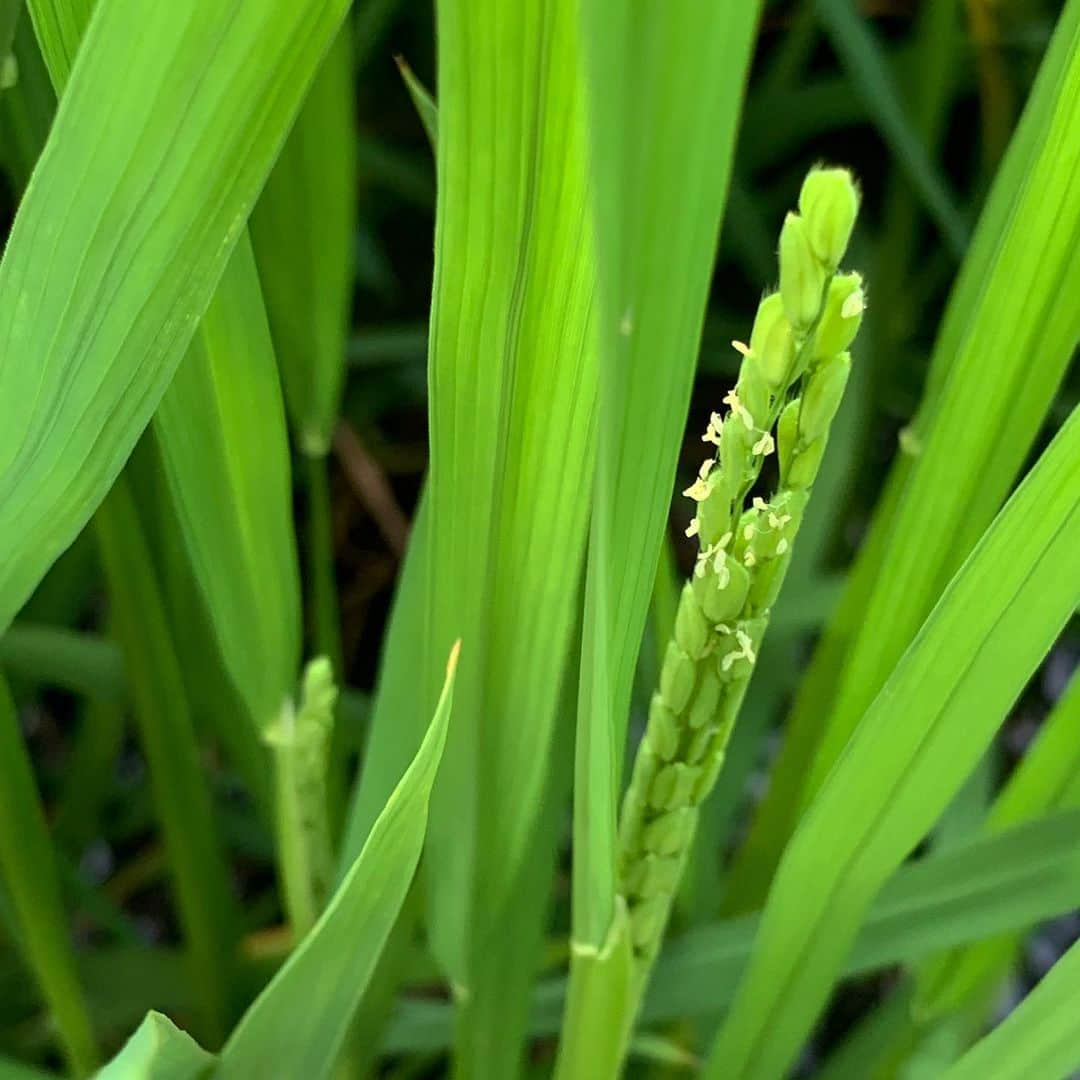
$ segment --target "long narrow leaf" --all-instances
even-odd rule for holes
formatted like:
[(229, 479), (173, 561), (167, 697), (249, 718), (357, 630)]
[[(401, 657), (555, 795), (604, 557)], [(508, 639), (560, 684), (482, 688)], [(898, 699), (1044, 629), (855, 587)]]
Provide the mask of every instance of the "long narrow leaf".
[[(629, 976), (627, 918), (616, 915), (615, 856), (616, 813), (633, 675), (653, 584), (695, 365), (745, 80), (758, 13), (756, 3), (739, 4), (703, 19), (695, 3), (635, 4), (598, 0), (585, 4), (586, 63), (600, 303), (599, 334), (601, 369), (594, 499), (587, 572), (575, 768), (572, 979), (559, 1076), (583, 1076), (617, 1061), (634, 1012), (633, 994), (617, 983)], [(694, 64), (671, 64), (671, 56), (695, 55)], [(673, 264), (681, 267), (676, 282), (664, 269)]]
[(222, 1038), (229, 1014), (233, 963), (232, 942), (239, 918), (218, 834), (206, 779), (203, 775), (185, 688), (185, 675), (178, 663), (149, 549), (127, 482), (123, 478), (116, 483), (96, 517), (96, 532), (110, 589), (111, 615), (128, 664), (140, 741), (148, 763), (156, 810), (163, 831), (179, 916), (189, 952), (191, 978), (198, 988), (208, 1040)]
[(245, 233), (239, 241), (191, 347), (160, 404), (154, 427), (180, 530), (227, 669), (255, 724), (263, 728), (272, 723), (293, 692), (300, 658), (299, 580), (292, 522), (288, 447), (283, 404), (251, 246)]
[(707, 1076), (771, 1077), (789, 1065), (827, 998), (861, 920), (882, 883), (930, 827), (982, 755), (1003, 717), (1080, 600), (1080, 550), (1074, 540), (1080, 517), (1080, 413), (1075, 412), (951, 584), (859, 727), (852, 744), (835, 767), (786, 851), (770, 893), (754, 955), (709, 1061)]
[(472, 1075), (513, 1076), (520, 1055), (529, 981), (537, 960), (546, 889), (536, 870), (552, 860), (558, 832), (545, 826), (556, 716), (572, 640), (588, 509), (596, 369), (592, 330), (594, 278), (588, 215), (578, 13), (572, 0), (531, 0), (523, 4), (445, 0), (438, 5), (439, 43), (436, 258), (429, 367), (431, 458), (428, 493), (427, 700), (433, 698), (435, 660), (459, 634), (470, 644), (459, 675), (459, 714), (436, 789), (429, 854), (432, 944), (455, 985), (462, 991), (461, 1068)]
[[(245, 231), (240, 239), (190, 348), (155, 416), (155, 425), (178, 521), (227, 666), (255, 724), (268, 725), (291, 693), (299, 659), (299, 598), (291, 519), (289, 470), (283, 410), (271, 342), (251, 248)], [(38, 21), (42, 50), (57, 90), (62, 91), (71, 73), (68, 57), (75, 54), (91, 12), (83, 0), (30, 0)]]
[(97, 1074), (97, 1080), (200, 1080), (206, 1076), (216, 1060), (184, 1032), (175, 1027), (167, 1017), (157, 1012), (150, 1012), (114, 1059)]
[[(899, 868), (874, 901), (843, 968), (844, 976), (856, 976), (914, 960), (938, 949), (1009, 930), (1018, 930), (1071, 911), (1080, 903), (1080, 851), (1075, 843), (1080, 811), (1069, 811), (966, 843)], [(644, 1005), (642, 1021), (657, 1024), (686, 1017), (709, 1016), (729, 1003), (751, 954), (761, 917), (755, 914), (697, 928), (674, 940), (661, 956)], [(405, 1000), (388, 1034), (386, 1052), (438, 1049), (449, 1044), (452, 1027), (450, 1006), (417, 1000)], [(540, 1036), (559, 1033), (567, 987), (565, 977), (541, 984), (534, 1000), (529, 1031)]]
[(1080, 1001), (1080, 942), (1068, 950), (1023, 1002), (992, 1032), (977, 1044), (943, 1075), (944, 1080), (979, 1080), (992, 1076), (996, 1080), (1051, 1080), (1072, 1075), (1080, 1065), (1080, 1027), (1077, 1023), (1077, 1008)]
[(962, 563), (1010, 490), (1044, 421), (1080, 334), (1080, 309), (1059, 299), (1080, 289), (1080, 204), (1071, 194), (1080, 157), (1080, 0), (1070, 0), (1063, 12), (1019, 126), (997, 176), (938, 333), (922, 403), (894, 468), (842, 598), (801, 688), (772, 783), (738, 868), (739, 907), (759, 902), (794, 823), (949, 578)]
[(328, 452), (338, 413), (345, 366), (345, 341), (350, 311), (356, 206), (355, 177), (357, 162), (352, 77), (354, 27), (348, 21), (340, 30), (317, 73), (290, 134), (267, 181), (251, 219), (251, 232), (290, 414), (303, 452), (320, 457)]
[(63, 909), (50, 838), (30, 764), (6, 683), (0, 674), (0, 874), (15, 912), (28, 967), (36, 978), (56, 1024), (57, 1032), (69, 1065), (79, 1076), (88, 1072), (96, 1063), (97, 1051), (83, 995), (77, 979), (69, 937), (68, 919)]
[(353, 1015), (404, 900), (419, 859), (427, 825), (429, 796), (442, 758), (452, 706), (458, 647), (453, 648), (446, 671), (446, 679), (430, 727), (418, 752), (374, 824), (364, 846), (317, 924), (244, 1016), (222, 1052), (217, 1075), (225, 1079), (271, 1075), (315, 1078), (329, 1076)]
[[(1042, 726), (1037, 739), (1018, 764), (992, 806), (985, 823), (987, 831), (993, 833), (1046, 813), (1049, 809), (1070, 806), (1070, 790), (1080, 772), (1080, 678), (1078, 674)], [(1009, 936), (982, 943), (960, 952), (936, 957), (919, 972), (919, 1013), (923, 1019), (933, 1018), (978, 996), (1004, 976), (1020, 945), (1016, 937)]]
[(345, 0), (146, 5), (133, 0), (102, 0), (91, 21), (46, 147), (16, 217), (0, 269), (0, 397), (10, 406), (0, 437), (0, 628), (5, 626), (50, 564), (71, 541), (109, 488), (153, 412), (202, 316), (310, 76), (344, 11)]

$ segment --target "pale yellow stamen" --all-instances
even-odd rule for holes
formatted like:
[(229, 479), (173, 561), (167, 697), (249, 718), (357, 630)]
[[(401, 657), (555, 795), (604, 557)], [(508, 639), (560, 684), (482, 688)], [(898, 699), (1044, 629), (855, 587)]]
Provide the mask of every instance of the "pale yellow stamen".
[(722, 669), (727, 672), (738, 659), (745, 659), (752, 664), (757, 660), (750, 637), (743, 630), (735, 629), (735, 635), (739, 648), (728, 653), (722, 661)]
[(723, 422), (723, 418), (720, 414), (713, 412), (711, 416), (705, 433), (702, 437), (702, 441), (710, 443), (719, 446), (721, 438), (721, 431)]
[(754, 423), (752, 415), (741, 402), (735, 389), (731, 389), (728, 393), (722, 400), (724, 404), (728, 405), (731, 410), (732, 414), (741, 419), (746, 429), (749, 431), (754, 429)]
[(685, 496), (697, 502), (703, 502), (708, 496), (711, 489), (707, 481), (699, 477), (686, 489), (681, 493)]
[(775, 451), (775, 445), (773, 437), (770, 432), (765, 432), (752, 448), (752, 455), (767, 456)]
[(726, 561), (726, 557), (725, 553), (721, 552), (716, 557), (714, 561), (714, 569), (717, 575), (717, 587), (721, 590), (725, 590), (730, 583), (731, 577), (731, 573)]
[(751, 351), (749, 346), (745, 343), (739, 340), (732, 340), (731, 344), (734, 349), (744, 357), (749, 356)]
[(685, 531), (686, 538), (691, 538), (698, 535), (700, 526), (698, 518), (694, 517)]
[(865, 295), (861, 290), (857, 289), (843, 301), (840, 314), (842, 318), (848, 319), (853, 318), (865, 311)]

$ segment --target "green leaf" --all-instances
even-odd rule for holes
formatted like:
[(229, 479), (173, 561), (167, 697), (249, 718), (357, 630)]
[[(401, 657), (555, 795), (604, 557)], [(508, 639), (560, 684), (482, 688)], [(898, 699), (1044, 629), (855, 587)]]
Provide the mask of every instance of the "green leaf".
[(1008, 153), (997, 176), (938, 333), (923, 401), (889, 479), (843, 596), (801, 688), (769, 792), (762, 805), (747, 850), (739, 866), (742, 907), (758, 902), (798, 815), (837, 758), (854, 727), (925, 618), (949, 578), (964, 561), (1014, 483), (1045, 420), (1080, 335), (1080, 308), (1060, 301), (1080, 289), (1080, 202), (1072, 197), (1072, 172), (1080, 145), (1080, 115), (1074, 107), (1080, 88), (1080, 0), (1070, 0), (1062, 15)]
[(413, 758), (424, 736), (423, 722), (415, 711), (418, 695), (414, 660), (423, 646), (423, 615), (427, 592), (428, 542), (428, 498), (422, 491), (405, 555), (385, 637), (375, 695), (362, 758), (363, 765), (354, 790), (348, 820), (339, 855), (338, 879), (344, 876), (359, 854), (381, 809)]
[(259, 5), (203, 0), (191, 5), (146, 5), (133, 0), (102, 0), (94, 15), (41, 158), (22, 201), (0, 267), (0, 396), (8, 410), (0, 436), (0, 628), (4, 628), (53, 560), (72, 541), (109, 488), (161, 398), (202, 316), (309, 79), (346, 6), (345, 0), (281, 0)]
[(1077, 1005), (1080, 1000), (1080, 943), (1076, 943), (1065, 953), (1017, 1008), (993, 1031), (974, 1046), (954, 1065), (943, 1074), (943, 1080), (979, 1080), (991, 1076), (996, 1080), (1051, 1080), (1072, 1075), (1080, 1065), (1080, 1027), (1077, 1023)]
[(769, 895), (753, 958), (713, 1050), (706, 1076), (771, 1077), (789, 1065), (827, 998), (860, 923), (882, 883), (927, 831), (981, 757), (1005, 714), (1080, 600), (1080, 548), (1073, 542), (1080, 515), (1080, 410), (1073, 414), (959, 572), (859, 726), (853, 740), (827, 780), (785, 852)]
[(437, 150), (438, 136), (438, 115), (436, 103), (405, 60), (399, 56), (395, 60), (412, 102), (433, 150)]
[(245, 233), (239, 241), (198, 331), (153, 420), (176, 517), (225, 665), (256, 726), (266, 729), (293, 694), (300, 657), (299, 579), (291, 510), (291, 483), (284, 409), (251, 246)]
[[(595, 310), (577, 4), (569, 0), (534, 0), (508, 7), (499, 0), (442, 0), (439, 5), (436, 263), (429, 360), (430, 443), (426, 684), (424, 701), (433, 699), (438, 658), (459, 635), (470, 644), (459, 674), (458, 717), (436, 789), (429, 851), (432, 946), (454, 984), (463, 991), (460, 1068), (502, 1078), (516, 1070), (530, 979), (536, 963), (546, 885), (529, 880), (536, 867), (552, 859), (559, 832), (541, 825), (553, 772), (555, 725), (575, 624), (589, 501), (596, 366), (591, 320)], [(474, 147), (485, 146), (485, 168), (475, 168)]]
[(68, 920), (62, 905), (51, 840), (29, 759), (6, 683), (0, 674), (0, 874), (15, 914), (21, 948), (53, 1017), (65, 1058), (76, 1074), (83, 1075), (93, 1067), (98, 1057), (84, 997), (75, 972)]
[(197, 743), (185, 685), (185, 674), (179, 665), (149, 547), (126, 478), (119, 479), (95, 518), (95, 527), (109, 588), (110, 614), (123, 650), (131, 683), (137, 732), (148, 764), (156, 812), (162, 830), (194, 985), (198, 987), (207, 1041), (220, 1039), (225, 1030), (232, 979), (234, 933), (240, 922)]
[[(837, 700), (807, 787), (812, 794), (833, 764), (861, 714), (916, 631), (944, 584), (978, 537), (1029, 450), (1039, 422), (1047, 410), (1080, 335), (1080, 310), (1056, 300), (1080, 289), (1080, 260), (1075, 255), (1080, 237), (1080, 201), (1071, 197), (1071, 178), (1080, 149), (1080, 115), (1074, 106), (1080, 89), (1080, 4), (1074, 1), (1063, 16), (1051, 51), (1070, 50), (1069, 64), (1048, 103), (1034, 91), (1029, 126), (1041, 125), (1039, 144), (1031, 150), (1031, 164), (1006, 230), (998, 238), (995, 262), (962, 337), (952, 371), (940, 389), (932, 425), (901, 496), (871, 595), (847, 658)], [(1039, 378), (1031, 376), (1031, 357), (1039, 356)], [(1013, 426), (1025, 416), (1028, 430), (1019, 433)], [(1049, 73), (1056, 73), (1053, 55), (1045, 63)]]
[(49, 74), (53, 87), (63, 87), (67, 81), (75, 61), (83, 33), (90, 19), (96, 0), (27, 0), (27, 5)]
[[(1080, 772), (1080, 677), (1075, 674), (1069, 688), (1043, 723), (1036, 740), (1012, 772), (986, 817), (985, 828), (990, 834), (1037, 817), (1050, 809), (1076, 805), (1077, 793), (1070, 790)], [(1014, 935), (977, 944), (966, 950), (936, 957), (919, 971), (917, 1012), (924, 1021), (978, 998), (996, 982), (1004, 978), (1021, 944)]]
[(0, 637), (0, 661), (13, 673), (79, 694), (96, 697), (114, 704), (124, 703), (128, 697), (122, 658), (116, 647), (104, 638), (63, 628), (30, 623), (16, 623)]
[(206, 1052), (188, 1035), (177, 1027), (163, 1014), (151, 1010), (118, 1055), (97, 1074), (96, 1080), (200, 1080), (210, 1075), (215, 1061), (214, 1056)]
[(36, 42), (29, 14), (23, 9), (17, 23), (12, 53), (18, 68), (18, 80), (14, 86), (0, 93), (0, 159), (16, 190), (23, 189), (45, 142), (55, 109), (55, 98), (46, 69)]
[(600, 1076), (617, 1076), (621, 1067), (637, 1006), (638, 991), (628, 915), (624, 903), (618, 898), (608, 940), (600, 950), (584, 946), (572, 946), (573, 975), (567, 988), (565, 1022), (560, 1034), (561, 1042), (555, 1073), (556, 1080), (571, 1080), (575, 1077)]
[(346, 335), (350, 317), (353, 281), (357, 159), (353, 83), (353, 25), (347, 21), (327, 52), (251, 217), (251, 232), (290, 415), (302, 451), (318, 457), (327, 453), (338, 417), (345, 367)]
[[(608, 953), (614, 939), (616, 818), (633, 677), (656, 571), (699, 344), (742, 97), (759, 9), (754, 2), (732, 6), (720, 17), (701, 19), (699, 6), (691, 2), (646, 5), (595, 1), (585, 5), (585, 55), (598, 272), (600, 286), (598, 332), (601, 367), (593, 511), (588, 553), (575, 763), (572, 980), (569, 1007), (582, 1015), (568, 1015), (560, 1067), (565, 1075), (585, 1075), (590, 1051), (601, 1061), (618, 1060), (631, 1027), (635, 1001), (623, 986), (605, 984), (606, 971), (621, 980), (621, 965), (596, 965), (594, 956)], [(618, 999), (626, 1015), (599, 1028), (588, 1018), (606, 1013)], [(672, 64), (671, 57), (694, 55), (692, 65)], [(681, 268), (674, 280), (664, 269), (672, 264)]]
[(353, 1015), (404, 900), (420, 856), (428, 820), (428, 802), (444, 748), (451, 709), (458, 650), (455, 645), (448, 662), (444, 686), (430, 726), (419, 751), (374, 824), (364, 846), (318, 922), (242, 1018), (222, 1052), (217, 1075), (224, 1080), (269, 1075), (315, 1078), (329, 1076)]
[[(587, 73), (601, 299), (599, 337), (603, 368), (592, 532), (587, 583), (575, 794), (575, 938), (598, 947), (606, 939), (613, 913), (615, 816), (631, 686), (675, 477), (676, 459), (685, 423), (743, 90), (759, 8), (753, 2), (726, 9), (724, 17), (702, 19), (696, 3), (636, 5), (597, 0), (586, 5)], [(697, 56), (694, 65), (671, 65), (671, 56)], [(674, 281), (664, 267), (681, 267)]]
[[(186, 357), (155, 415), (155, 429), (173, 498), (172, 504), (228, 670), (257, 725), (268, 725), (291, 694), (299, 657), (299, 598), (291, 513), (291, 489), (284, 417), (271, 342), (251, 248), (246, 233), (240, 239)], [(65, 59), (84, 30), (90, 13), (69, 0), (30, 0), (55, 18), (65, 15), (62, 39), (56, 26), (46, 25), (40, 41), (57, 89), (62, 90), (70, 73)]]
[[(1074, 841), (1080, 824), (1080, 811), (1072, 810), (1007, 830), (996, 836), (975, 839), (900, 867), (873, 903), (843, 968), (844, 976), (857, 976), (915, 960), (943, 947), (965, 943), (1008, 930), (1018, 930), (1071, 911), (1080, 903), (1080, 851)], [(752, 952), (761, 917), (755, 914), (695, 928), (674, 939), (661, 955), (644, 1004), (642, 1021), (653, 1024), (714, 1014), (729, 1003)], [(452, 1006), (413, 999), (402, 1003), (384, 1048), (389, 1053), (443, 1048), (451, 1041)], [(534, 1000), (530, 1031), (539, 1036), (558, 1034), (568, 981), (560, 977), (541, 984)]]

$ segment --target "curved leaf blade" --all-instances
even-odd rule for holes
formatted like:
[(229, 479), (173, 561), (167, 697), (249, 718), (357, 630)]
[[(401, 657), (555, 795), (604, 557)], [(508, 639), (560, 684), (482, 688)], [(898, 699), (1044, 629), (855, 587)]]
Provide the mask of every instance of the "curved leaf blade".
[(51, 563), (81, 529), (114, 480), (163, 394), (207, 306), (309, 78), (347, 6), (345, 0), (256, 3), (204, 1), (182, 5), (147, 5), (134, 0), (102, 0), (95, 10), (41, 158), (21, 203), (0, 268), (0, 397), (7, 411), (0, 435), (0, 628), (4, 627)]
[(1073, 414), (950, 585), (870, 709), (787, 847), (769, 896), (754, 954), (712, 1053), (707, 1077), (773, 1077), (789, 1065), (827, 998), (869, 905), (883, 882), (924, 835), (978, 761), (1001, 720), (1080, 601), (1080, 547), (1074, 542), (1080, 517), (1080, 409)]
[(431, 791), (442, 757), (451, 709), (458, 649), (456, 644), (448, 662), (443, 690), (421, 747), (373, 826), (363, 848), (316, 925), (240, 1021), (221, 1054), (218, 1076), (225, 1080), (271, 1075), (319, 1078), (330, 1074), (351, 1020), (406, 895), (423, 847)]

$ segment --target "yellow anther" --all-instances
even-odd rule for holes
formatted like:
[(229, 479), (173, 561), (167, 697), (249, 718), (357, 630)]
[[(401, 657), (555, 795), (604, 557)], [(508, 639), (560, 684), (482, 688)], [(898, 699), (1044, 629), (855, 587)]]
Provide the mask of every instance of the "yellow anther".
[(749, 356), (751, 353), (750, 347), (745, 343), (739, 340), (732, 340), (731, 344), (734, 349), (744, 357)]
[(705, 434), (702, 437), (702, 441), (710, 443), (719, 446), (721, 439), (721, 432), (723, 421), (723, 417), (714, 411), (711, 415)]
[(722, 400), (724, 404), (728, 405), (731, 410), (732, 414), (741, 419), (746, 429), (750, 431), (754, 429), (754, 424), (753, 417), (747, 409), (741, 402), (735, 389), (733, 387)]
[(752, 454), (756, 456), (767, 456), (775, 451), (775, 443), (773, 437), (770, 432), (765, 432), (752, 448)]
[(841, 317), (845, 319), (853, 318), (861, 314), (865, 311), (865, 295), (862, 290), (857, 288), (844, 301), (841, 307)]
[(707, 481), (699, 477), (688, 488), (683, 491), (683, 495), (697, 502), (703, 502), (708, 496), (711, 489)]
[(726, 589), (731, 579), (731, 573), (723, 553), (721, 552), (716, 557), (714, 561), (714, 569), (717, 575), (717, 587), (721, 590)]
[(728, 653), (723, 659), (722, 668), (726, 673), (738, 659), (745, 659), (752, 664), (757, 660), (750, 637), (743, 630), (735, 629), (735, 635), (739, 648)]
[(688, 539), (698, 535), (700, 526), (699, 519), (695, 516), (691, 521), (685, 531), (685, 535)]

